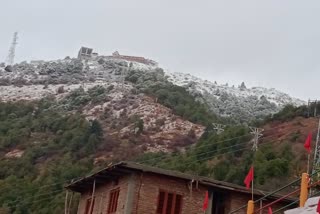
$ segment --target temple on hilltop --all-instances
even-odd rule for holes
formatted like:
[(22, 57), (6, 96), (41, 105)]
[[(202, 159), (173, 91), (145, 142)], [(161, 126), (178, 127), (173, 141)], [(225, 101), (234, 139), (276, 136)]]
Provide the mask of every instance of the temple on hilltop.
[(154, 66), (158, 64), (154, 61), (149, 59), (147, 59), (143, 57), (133, 56), (121, 55), (118, 51), (114, 51), (116, 52), (113, 52), (111, 57), (113, 58), (126, 60), (128, 61), (142, 63), (148, 65), (152, 65)]
[[(158, 63), (152, 60), (144, 58), (144, 57), (135, 56), (121, 55), (118, 51), (114, 51), (111, 56), (107, 56), (105, 57), (116, 59), (125, 60), (127, 61), (140, 63), (153, 66), (157, 66), (158, 64)], [(99, 55), (98, 54), (93, 52), (93, 49), (91, 48), (85, 47), (81, 47), (78, 53), (78, 59), (90, 59), (95, 57)]]

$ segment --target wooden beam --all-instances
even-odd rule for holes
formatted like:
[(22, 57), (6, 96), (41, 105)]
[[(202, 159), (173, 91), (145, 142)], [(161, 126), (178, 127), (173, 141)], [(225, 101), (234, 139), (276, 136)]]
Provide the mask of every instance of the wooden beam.
[(67, 213), (68, 214), (70, 213), (71, 207), (73, 200), (74, 193), (73, 191), (69, 202)]
[(95, 190), (96, 184), (96, 180), (94, 180), (93, 185), (93, 190), (91, 198), (91, 201), (90, 205), (89, 214), (91, 214), (93, 210), (93, 205), (95, 198), (94, 199), (95, 195)]
[(65, 214), (67, 214), (68, 206), (68, 191), (69, 193), (68, 189), (66, 192), (65, 201)]

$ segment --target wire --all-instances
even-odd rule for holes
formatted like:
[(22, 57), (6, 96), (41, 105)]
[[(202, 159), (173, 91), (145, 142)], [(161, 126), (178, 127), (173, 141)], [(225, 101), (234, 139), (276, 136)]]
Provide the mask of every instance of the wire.
[[(246, 148), (241, 148), (237, 150), (225, 152), (225, 153), (218, 154), (203, 158), (193, 161), (186, 162), (185, 164), (190, 164), (195, 163), (197, 162), (211, 159), (215, 157), (221, 156), (227, 154), (233, 153), (244, 150), (249, 149), (245, 147)], [(243, 142), (245, 143), (241, 143), (230, 146), (217, 149), (218, 150), (209, 151), (201, 153), (197, 153), (193, 155), (187, 157), (192, 157), (197, 156), (199, 157), (203, 155), (208, 154), (215, 152), (221, 151), (245, 144), (247, 144), (250, 142)], [(245, 137), (250, 135), (252, 134), (245, 134), (247, 135), (243, 135), (217, 142), (212, 144), (200, 146), (195, 148), (195, 150), (199, 149), (200, 148), (204, 148), (210, 146), (217, 145), (226, 142)], [(52, 186), (59, 184), (66, 183), (66, 182), (74, 180), (73, 178), (72, 180), (68, 180), (63, 182), (59, 182), (48, 185), (44, 185), (37, 188), (37, 189), (41, 189), (45, 187)], [(164, 157), (158, 157), (143, 161), (143, 162), (147, 162), (152, 160), (156, 160), (165, 158), (169, 157), (165, 154)], [(277, 133), (273, 133), (275, 134), (270, 135), (260, 138), (260, 140), (263, 139), (268, 138), (274, 135), (279, 134)], [(62, 190), (56, 190), (42, 195), (46, 195), (55, 193)], [(278, 126), (270, 129), (264, 130), (264, 132), (280, 128)], [(22, 200), (16, 200), (11, 203), (15, 203)], [(263, 145), (267, 143), (265, 143), (261, 143), (258, 145)], [(279, 126), (282, 127), (286, 127), (284, 126)], [(40, 195), (39, 195), (37, 196), (42, 196)]]
[[(58, 196), (56, 195), (50, 195), (52, 196), (48, 196), (39, 200), (31, 201), (33, 202), (23, 203), (27, 200), (20, 201), (19, 204), (28, 205), (26, 204), (31, 204), (42, 201), (48, 200), (52, 198)], [(16, 208), (19, 206), (12, 206), (14, 207), (10, 207), (12, 208)]]
[[(297, 200), (296, 200), (293, 202), (283, 207), (282, 207), (272, 213), (277, 213), (289, 207), (290, 207), (295, 204), (298, 204), (299, 200), (298, 198)], [(319, 194), (320, 194), (320, 191), (317, 192), (311, 195), (311, 197), (313, 197)]]
[[(245, 135), (239, 136), (232, 138), (221, 141), (216, 142), (212, 144), (201, 145), (201, 146), (193, 148), (196, 150), (200, 148), (203, 148), (212, 146), (216, 145), (230, 141), (241, 138), (251, 135), (252, 134), (247, 134)], [(152, 158), (149, 160), (155, 160), (162, 159), (162, 157), (166, 158), (164, 157), (168, 155), (169, 154), (165, 154), (161, 157)], [(148, 159), (140, 162), (138, 163), (144, 163), (149, 161)], [(189, 147), (192, 148), (192, 146), (195, 146), (193, 145)]]
[(63, 188), (58, 190), (57, 190), (42, 194), (30, 197), (25, 198), (12, 201), (9, 202), (12, 203), (18, 203), (16, 202), (22, 203), (24, 201), (28, 201), (26, 200), (31, 199), (35, 197), (50, 195), (53, 194), (62, 192), (60, 193), (62, 193), (64, 189)]
[[(194, 147), (194, 149), (196, 150), (200, 148), (210, 147), (211, 146), (220, 144), (226, 142), (241, 138), (248, 136), (252, 136), (252, 134), (251, 133), (247, 134), (239, 136), (232, 138), (227, 139), (222, 141), (220, 141), (210, 144), (201, 145), (195, 148), (194, 145), (188, 146), (190, 147), (185, 149), (187, 149)], [(289, 126), (289, 124), (285, 124), (287, 125), (273, 127), (263, 131), (263, 132), (267, 132), (275, 129), (279, 129), (280, 127), (284, 127)], [(151, 160), (155, 160), (162, 159), (162, 157), (166, 158), (165, 156), (169, 155), (167, 154), (165, 154), (161, 157), (151, 158)], [(274, 133), (271, 135), (269, 135), (265, 137), (260, 138), (260, 139), (273, 136), (278, 134), (279, 133)], [(138, 163), (144, 163), (149, 161), (150, 160), (145, 160), (141, 162)], [(298, 130), (293, 130), (296, 131), (297, 131), (301, 128), (296, 129)]]
[[(40, 196), (44, 196), (53, 194), (58, 193), (62, 193), (63, 191), (63, 189), (59, 190), (61, 189), (57, 190), (51, 192), (38, 195), (36, 197)], [(24, 201), (28, 201), (28, 200), (33, 198), (34, 197), (30, 197), (26, 198), (22, 199), (24, 200), (20, 200), (10, 201), (11, 205), (13, 203), (15, 203), (19, 202), (20, 204), (26, 202)], [(230, 152), (222, 153), (224, 154), (220, 154), (218, 155), (223, 155), (231, 152), (229, 151)], [(246, 149), (247, 148), (241, 148), (243, 149), (239, 149), (238, 151)], [(209, 156), (211, 157), (208, 157), (205, 159), (209, 158), (209, 159), (215, 156)], [(40, 200), (38, 200), (36, 200), (31, 203), (36, 202)], [(41, 200), (46, 200), (46, 198), (42, 199)], [(232, 152), (236, 152), (234, 151), (230, 151)], [(53, 196), (55, 196), (54, 194)]]
[[(152, 162), (156, 160), (160, 161), (167, 158), (171, 158), (173, 157), (167, 154), (165, 154), (159, 157), (153, 158), (151, 158), (140, 162), (138, 163), (144, 164), (142, 163), (147, 163), (151, 161)], [(191, 157), (196, 156), (206, 153), (211, 153), (226, 149), (230, 148), (244, 144), (249, 143), (250, 142), (244, 142), (246, 143), (241, 143), (227, 147), (222, 148), (215, 150), (210, 151), (201, 153), (196, 153), (195, 155), (191, 155), (193, 156)], [(229, 139), (215, 143), (206, 145), (203, 147), (208, 147), (220, 144), (221, 143), (233, 140), (233, 139), (237, 139), (248, 135), (243, 135), (241, 136)], [(266, 137), (261, 137), (259, 140), (265, 139), (273, 136), (279, 134), (277, 133), (272, 134), (274, 135), (264, 136)], [(261, 143), (258, 145), (262, 145), (262, 143)], [(292, 131), (295, 132), (296, 130)], [(271, 141), (270, 143), (272, 143)], [(197, 148), (199, 148), (198, 146)]]

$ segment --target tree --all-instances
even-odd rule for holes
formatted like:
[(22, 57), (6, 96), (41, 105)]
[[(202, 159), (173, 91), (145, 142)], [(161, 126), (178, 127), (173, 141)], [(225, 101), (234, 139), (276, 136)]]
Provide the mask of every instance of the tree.
[(103, 131), (101, 126), (99, 122), (100, 121), (97, 121), (96, 119), (92, 121), (90, 131), (91, 133), (96, 134), (96, 136), (100, 138), (101, 137), (103, 136)]
[(243, 90), (247, 89), (245, 84), (246, 83), (242, 82), (239, 88), (241, 89), (239, 90)]
[(135, 133), (139, 135), (140, 134), (143, 132), (144, 126), (144, 121), (140, 118), (136, 121), (135, 126), (135, 131), (136, 129)]

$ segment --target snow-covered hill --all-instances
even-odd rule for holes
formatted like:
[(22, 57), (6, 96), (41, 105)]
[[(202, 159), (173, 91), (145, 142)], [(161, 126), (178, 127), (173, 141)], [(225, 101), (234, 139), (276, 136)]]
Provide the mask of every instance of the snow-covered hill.
[[(205, 103), (210, 107), (212, 111), (219, 115), (228, 116), (240, 121), (248, 121), (252, 119), (259, 118), (278, 112), (284, 105), (291, 104), (297, 106), (305, 104), (303, 100), (296, 99), (286, 94), (275, 89), (269, 89), (261, 87), (246, 88), (244, 83), (237, 87), (225, 85), (221, 85), (184, 73), (173, 73), (164, 71), (156, 65), (152, 65), (101, 56), (87, 60), (69, 59), (44, 62), (44, 61), (29, 63), (24, 62), (13, 66), (13, 72), (8, 72), (2, 67), (0, 67), (0, 93), (2, 100), (37, 99), (51, 94), (55, 94), (59, 86), (66, 85), (65, 89), (71, 90), (76, 86), (83, 84), (94, 86), (98, 84), (111, 83), (123, 84), (128, 73), (131, 72), (143, 72), (143, 76), (149, 73), (156, 73), (160, 77), (160, 81), (168, 81), (174, 84), (185, 88), (200, 101)], [(154, 80), (150, 79), (146, 82), (151, 85)], [(126, 84), (135, 84), (131, 82)], [(148, 88), (148, 85), (143, 86)]]
[(219, 85), (215, 81), (214, 83), (207, 80), (204, 80), (189, 74), (183, 73), (172, 73), (166, 72), (169, 81), (175, 84), (186, 88), (189, 92), (205, 102), (210, 106), (215, 113), (226, 116), (235, 116), (240, 119), (243, 118), (248, 118), (261, 117), (278, 112), (281, 108), (288, 104), (296, 106), (304, 105), (307, 102), (294, 98), (287, 94), (272, 88), (257, 87), (247, 88), (244, 83), (238, 86)]
[(215, 81), (215, 83), (209, 82), (211, 81), (201, 79), (190, 74), (182, 73), (168, 73), (167, 71), (168, 80), (177, 85), (181, 86), (188, 87), (192, 90), (196, 90), (202, 94), (209, 93), (219, 99), (221, 95), (221, 93), (225, 93), (230, 94), (237, 97), (251, 97), (249, 96), (265, 97), (269, 101), (276, 104), (277, 106), (281, 106), (285, 105), (289, 103), (297, 106), (305, 104), (305, 101), (294, 98), (287, 94), (279, 91), (273, 88), (256, 87), (248, 88), (244, 85), (241, 85), (237, 87), (225, 85), (218, 85)]

